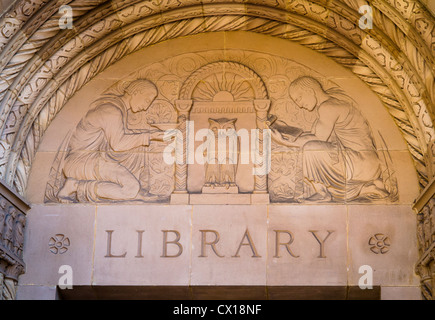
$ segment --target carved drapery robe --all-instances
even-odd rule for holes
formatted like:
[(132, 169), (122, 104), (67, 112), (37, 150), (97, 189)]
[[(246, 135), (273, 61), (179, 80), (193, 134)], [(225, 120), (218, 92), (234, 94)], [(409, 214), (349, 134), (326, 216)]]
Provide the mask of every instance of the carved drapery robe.
[(99, 99), (97, 107), (91, 110), (80, 122), (71, 138), (67, 155), (65, 159), (64, 173), (67, 178), (72, 178), (79, 181), (77, 196), (80, 201), (97, 201), (102, 200), (97, 191), (98, 183), (106, 183), (105, 188), (110, 187), (109, 182), (117, 185), (122, 184), (121, 180), (130, 174), (138, 180), (138, 176), (145, 166), (144, 146), (149, 146), (150, 137), (149, 132), (136, 133), (128, 130), (127, 125), (127, 109), (122, 99), (116, 97)]
[(310, 181), (324, 185), (335, 200), (351, 200), (365, 196), (377, 198), (375, 194), (365, 195), (361, 194), (362, 188), (367, 184), (381, 178), (381, 164), (370, 129), (367, 122), (355, 107), (351, 107), (347, 116), (344, 120), (336, 122), (332, 133), (327, 141), (312, 141), (307, 143), (303, 149), (303, 166), (304, 176)]

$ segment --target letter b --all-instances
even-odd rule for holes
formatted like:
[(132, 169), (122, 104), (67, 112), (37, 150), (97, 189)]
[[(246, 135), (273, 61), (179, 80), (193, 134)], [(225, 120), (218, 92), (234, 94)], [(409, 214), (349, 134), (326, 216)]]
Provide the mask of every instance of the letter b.
[[(183, 251), (183, 247), (180, 242), (181, 236), (179, 232), (175, 230), (162, 230), (163, 234), (163, 253), (161, 257), (164, 258), (175, 258), (180, 257)], [(170, 244), (174, 245), (178, 247), (178, 251), (176, 254), (170, 255), (168, 253), (168, 244)], [(175, 234), (176, 238), (172, 241), (168, 241), (168, 233), (172, 233)]]

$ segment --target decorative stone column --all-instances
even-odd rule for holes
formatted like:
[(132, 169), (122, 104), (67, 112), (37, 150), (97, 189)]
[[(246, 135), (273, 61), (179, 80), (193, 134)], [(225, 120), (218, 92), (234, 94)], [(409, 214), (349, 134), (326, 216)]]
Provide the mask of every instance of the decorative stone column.
[[(254, 106), (256, 113), (256, 118), (258, 133), (259, 133), (258, 140), (258, 152), (251, 149), (251, 152), (255, 152), (255, 155), (260, 157), (260, 159), (256, 159), (254, 166), (254, 168), (260, 168), (267, 164), (263, 162), (265, 153), (264, 146), (265, 148), (264, 137), (264, 129), (268, 128), (266, 124), (268, 117), (268, 112), (271, 104), (271, 100), (260, 100), (256, 99), (258, 100), (254, 100)], [(266, 173), (264, 174), (256, 174), (254, 178), (254, 191), (251, 200), (251, 204), (268, 204), (270, 201), (268, 191), (268, 184), (267, 186), (268, 174)], [(268, 153), (270, 151), (269, 147), (266, 145)]]
[(21, 197), (12, 191), (0, 181), (0, 300), (14, 300), (16, 297), (17, 286), (19, 276), (25, 272), (25, 265), (23, 259), (24, 232), (26, 221), (26, 212), (31, 208)]
[(416, 267), (416, 273), (420, 276), (422, 296), (424, 300), (435, 300), (435, 177), (423, 191), (414, 204), (413, 208), (417, 214), (417, 233), (420, 257)]
[[(176, 144), (182, 143), (183, 156), (182, 158), (183, 160), (181, 164), (176, 162), (175, 167), (175, 189), (171, 197), (171, 204), (189, 204), (189, 195), (187, 191), (187, 175), (188, 167), (187, 160), (189, 143), (188, 138), (187, 131), (187, 122), (190, 118), (190, 112), (193, 104), (193, 100), (177, 100), (175, 103), (178, 115), (178, 125), (177, 129), (182, 133), (183, 140), (181, 142), (177, 138)], [(176, 149), (179, 150), (179, 145), (177, 145)]]

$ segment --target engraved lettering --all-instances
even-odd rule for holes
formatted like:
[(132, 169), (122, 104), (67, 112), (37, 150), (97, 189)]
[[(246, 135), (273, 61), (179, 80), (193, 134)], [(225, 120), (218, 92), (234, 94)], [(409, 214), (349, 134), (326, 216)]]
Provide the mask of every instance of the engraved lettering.
[[(219, 254), (219, 253), (216, 248), (216, 244), (220, 241), (220, 236), (218, 232), (214, 230), (199, 230), (202, 234), (201, 249), (201, 255), (198, 257), (209, 257), (207, 256), (206, 245), (210, 245), (215, 254), (219, 257), (224, 257), (223, 255)], [(207, 242), (207, 233), (213, 233), (215, 236), (215, 240), (211, 242)]]
[(116, 255), (112, 254), (112, 235), (114, 231), (115, 230), (106, 230), (107, 234), (107, 253), (105, 257), (108, 258), (125, 258), (127, 254), (127, 252), (124, 252), (126, 253), (120, 255)]
[[(181, 236), (179, 232), (175, 230), (162, 230), (163, 234), (163, 253), (161, 257), (166, 258), (175, 258), (180, 257), (183, 251), (183, 247), (180, 242)], [(178, 247), (178, 251), (177, 253), (173, 255), (169, 255), (168, 252), (168, 244), (172, 244), (177, 246)], [(172, 233), (176, 236), (175, 240), (169, 241), (168, 240), (168, 233)]]
[(324, 245), (326, 241), (329, 237), (334, 231), (331, 231), (327, 230), (328, 234), (323, 240), (319, 239), (316, 233), (319, 232), (316, 230), (312, 230), (308, 231), (311, 232), (319, 244), (320, 246), (320, 252), (318, 258), (326, 258), (324, 249)]
[[(275, 258), (281, 258), (280, 254), (280, 246), (285, 246), (285, 247), (287, 251), (292, 257), (296, 258), (300, 257), (296, 255), (291, 251), (290, 246), (293, 243), (294, 239), (293, 235), (290, 231), (284, 230), (274, 230), (276, 234), (276, 239)], [(289, 238), (288, 242), (284, 243), (281, 243), (280, 236), (283, 233), (288, 235), (290, 237)]]
[(137, 252), (136, 258), (142, 258), (144, 257), (142, 253), (142, 241), (144, 230), (137, 230), (138, 237), (138, 241)]
[[(240, 243), (236, 253), (233, 257), (240, 257), (239, 253), (242, 246), (249, 246), (251, 250), (253, 253), (252, 257), (257, 258), (261, 258), (261, 257), (257, 252), (256, 248), (253, 242), (248, 229), (247, 228), (242, 239)], [(244, 239), (247, 239), (247, 243), (243, 242), (246, 240)]]

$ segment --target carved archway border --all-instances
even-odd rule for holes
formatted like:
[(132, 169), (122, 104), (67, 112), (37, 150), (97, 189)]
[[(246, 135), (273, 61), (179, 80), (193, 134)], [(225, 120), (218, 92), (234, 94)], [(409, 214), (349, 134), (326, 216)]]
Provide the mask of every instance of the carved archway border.
[[(55, 115), (72, 95), (76, 91), (95, 75), (125, 55), (157, 42), (190, 34), (215, 31), (243, 30), (265, 34), (294, 41), (324, 54), (350, 69), (370, 86), (388, 108), (407, 141), (423, 186), (427, 183), (430, 164), (426, 158), (427, 143), (434, 138), (433, 122), (430, 111), (434, 100), (433, 53), (435, 48), (434, 19), (417, 0), (407, 0), (407, 5), (400, 7), (401, 13), (394, 6), (399, 0), (374, 1), (369, 3), (375, 8), (375, 28), (366, 32), (355, 27), (359, 17), (356, 9), (366, 1), (347, 0), (341, 1), (306, 1), (302, 4), (294, 1), (253, 1), (248, 5), (238, 1), (218, 5), (203, 1), (197, 6), (198, 1), (173, 1), (163, 0), (159, 2), (123, 1), (94, 1), (87, 7), (79, 1), (60, 1), (52, 2), (33, 0), (29, 1), (20, 1), (0, 20), (0, 30), (4, 31), (6, 25), (12, 30), (0, 43), (2, 50), (0, 89), (1, 105), (0, 121), (3, 133), (0, 141), (5, 147), (4, 154), (0, 159), (1, 171), (9, 184), (13, 184), (20, 193), (24, 192), (29, 170), (41, 137)], [(55, 6), (68, 3), (79, 12), (76, 30), (57, 32), (53, 36), (46, 32), (60, 16), (53, 14)], [(44, 49), (40, 54), (29, 54), (28, 44), (33, 45), (33, 52)], [(24, 110), (17, 120), (13, 112)], [(28, 97), (25, 90), (29, 88), (34, 89)], [(142, 14), (131, 14), (142, 8)], [(95, 23), (95, 16), (103, 18)], [(176, 9), (180, 5), (189, 7)]]

